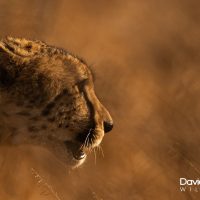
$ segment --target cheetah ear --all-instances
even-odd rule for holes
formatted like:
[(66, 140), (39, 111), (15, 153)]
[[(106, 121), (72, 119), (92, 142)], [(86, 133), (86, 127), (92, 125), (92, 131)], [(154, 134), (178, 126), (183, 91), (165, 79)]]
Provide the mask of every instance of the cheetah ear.
[(19, 49), (20, 44), (18, 39), (10, 38), (12, 37), (7, 37), (7, 38), (0, 40), (0, 84), (4, 84), (2, 85), (7, 86), (12, 82), (15, 80), (16, 75), (20, 69), (23, 63), (27, 62), (29, 60), (25, 55), (23, 51), (22, 52), (20, 47)]
[(14, 80), (16, 76), (22, 67), (26, 64), (30, 63), (34, 59), (36, 55), (40, 55), (45, 45), (45, 43), (38, 41), (33, 41), (20, 38), (7, 37), (1, 40), (0, 41), (0, 83), (5, 82), (4, 79), (9, 80), (8, 82), (10, 82), (10, 80)]
[(0, 43), (0, 67), (6, 69), (9, 64), (12, 63), (12, 65), (20, 65), (24, 60), (23, 52), (20, 51), (19, 44), (18, 44), (16, 39), (9, 37), (6, 38), (1, 40)]
[(32, 56), (36, 55), (41, 52), (41, 49), (43, 45), (44, 47), (44, 43), (38, 41), (34, 41), (23, 39), (25, 38), (20, 38), (6, 37), (6, 38), (0, 41), (0, 50), (5, 52), (6, 53), (11, 57), (14, 59), (19, 59), (23, 60), (24, 59), (34, 57)]

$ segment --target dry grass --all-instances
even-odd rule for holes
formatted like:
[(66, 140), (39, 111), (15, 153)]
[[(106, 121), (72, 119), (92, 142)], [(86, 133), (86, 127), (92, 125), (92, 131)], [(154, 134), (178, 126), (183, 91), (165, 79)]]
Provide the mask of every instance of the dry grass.
[(44, 178), (42, 178), (42, 177), (35, 169), (31, 168), (31, 172), (35, 179), (36, 179), (37, 183), (39, 186), (40, 187), (41, 185), (43, 192), (42, 190), (41, 195), (52, 195), (54, 196), (56, 200), (61, 200), (56, 191), (54, 191), (53, 187), (46, 182)]

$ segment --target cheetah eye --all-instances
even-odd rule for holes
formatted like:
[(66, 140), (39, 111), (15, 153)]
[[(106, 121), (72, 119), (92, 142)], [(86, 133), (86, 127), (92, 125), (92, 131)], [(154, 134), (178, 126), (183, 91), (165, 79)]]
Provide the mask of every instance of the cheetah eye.
[(80, 81), (75, 85), (77, 85), (80, 91), (82, 91), (84, 86), (87, 84), (88, 80), (89, 79), (84, 79)]

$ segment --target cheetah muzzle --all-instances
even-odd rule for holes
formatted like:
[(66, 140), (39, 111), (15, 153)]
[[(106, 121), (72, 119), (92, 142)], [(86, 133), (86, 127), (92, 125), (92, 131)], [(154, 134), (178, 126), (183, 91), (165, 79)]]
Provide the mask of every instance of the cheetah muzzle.
[(61, 161), (67, 165), (78, 166), (84, 161), (88, 152), (99, 145), (103, 138), (105, 133), (110, 131), (113, 126), (113, 122), (109, 113), (96, 96), (94, 90), (93, 77), (90, 69), (84, 61), (62, 49), (50, 46), (43, 42), (9, 37), (0, 40), (0, 143), (3, 145), (19, 145), (24, 144), (41, 146), (47, 149), (51, 152)]

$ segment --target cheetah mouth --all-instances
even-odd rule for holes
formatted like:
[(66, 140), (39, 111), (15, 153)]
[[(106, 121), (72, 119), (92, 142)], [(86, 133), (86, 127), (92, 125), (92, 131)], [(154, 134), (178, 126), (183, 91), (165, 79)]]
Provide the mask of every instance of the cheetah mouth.
[(81, 145), (80, 144), (69, 141), (65, 141), (64, 143), (67, 149), (70, 149), (72, 154), (73, 158), (78, 161), (85, 159), (87, 155), (84, 151), (84, 150), (81, 149)]
[(77, 139), (76, 137), (76, 142), (64, 141), (66, 147), (71, 150), (72, 155), (75, 160), (80, 161), (84, 160), (87, 156), (90, 151), (91, 153), (91, 150), (97, 147), (101, 142), (103, 137), (98, 135), (98, 131), (97, 131), (94, 129), (89, 129), (89, 132), (88, 130), (84, 132), (78, 134)]
[(83, 150), (79, 150), (77, 151), (71, 153), (73, 153), (73, 157), (77, 160), (81, 160), (85, 158), (86, 158), (87, 155), (86, 154)]

